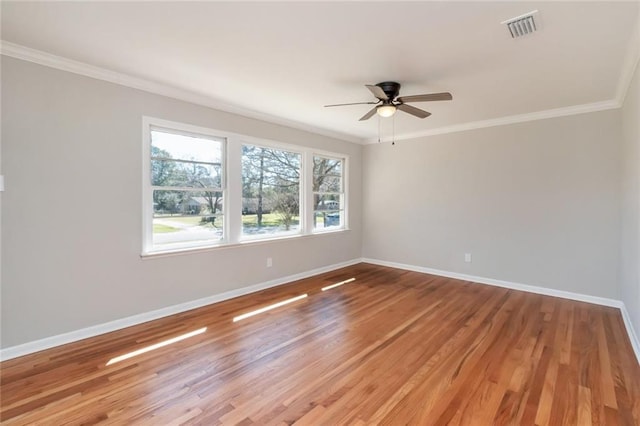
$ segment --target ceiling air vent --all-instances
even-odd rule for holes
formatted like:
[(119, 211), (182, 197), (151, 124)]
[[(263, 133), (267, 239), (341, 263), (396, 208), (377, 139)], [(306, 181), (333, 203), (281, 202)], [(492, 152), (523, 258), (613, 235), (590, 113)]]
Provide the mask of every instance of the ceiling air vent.
[(537, 31), (537, 26), (533, 16), (539, 11), (535, 10), (530, 12), (507, 20), (502, 22), (502, 24), (506, 24), (510, 32), (512, 38), (517, 38)]

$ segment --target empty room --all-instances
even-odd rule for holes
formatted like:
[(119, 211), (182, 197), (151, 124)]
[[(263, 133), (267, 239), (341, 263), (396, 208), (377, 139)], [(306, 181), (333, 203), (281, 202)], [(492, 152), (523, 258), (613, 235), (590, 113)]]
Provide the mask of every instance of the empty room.
[(1, 1), (0, 6), (0, 423), (10, 425), (640, 425), (640, 1), (429, 1), (259, 2), (229, 1)]

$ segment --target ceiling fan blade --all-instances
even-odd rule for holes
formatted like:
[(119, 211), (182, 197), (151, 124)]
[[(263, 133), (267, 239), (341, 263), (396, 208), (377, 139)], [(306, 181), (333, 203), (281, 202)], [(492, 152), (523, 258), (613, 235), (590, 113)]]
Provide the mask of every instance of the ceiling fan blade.
[(410, 114), (422, 119), (427, 117), (431, 115), (432, 114), (428, 112), (412, 106), (405, 104), (400, 104), (396, 105), (398, 109), (402, 111)]
[(452, 95), (448, 92), (443, 92), (441, 93), (433, 93), (429, 94), (415, 95), (405, 96), (397, 98), (397, 101), (405, 103), (410, 102), (415, 102), (438, 101), (443, 101), (452, 100)]
[(367, 120), (376, 114), (377, 108), (377, 107), (372, 108), (372, 109), (359, 119), (359, 121), (363, 121)]
[(365, 85), (372, 93), (375, 97), (381, 100), (387, 100), (389, 99), (385, 92), (384, 92), (382, 88), (376, 85)]
[(328, 107), (345, 106), (353, 105), (370, 104), (374, 105), (380, 102), (358, 102), (356, 103), (348, 103), (338, 104), (324, 105), (324, 107)]

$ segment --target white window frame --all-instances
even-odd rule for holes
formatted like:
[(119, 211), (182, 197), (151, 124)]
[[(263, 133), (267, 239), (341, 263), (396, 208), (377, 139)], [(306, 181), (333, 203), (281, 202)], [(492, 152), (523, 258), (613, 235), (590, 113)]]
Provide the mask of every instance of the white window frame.
[[(207, 241), (176, 243), (170, 244), (162, 248), (155, 248), (153, 242), (153, 191), (157, 188), (152, 185), (151, 178), (151, 131), (156, 130), (163, 130), (169, 133), (194, 137), (210, 138), (222, 142), (221, 186), (220, 191), (224, 201), (227, 194), (226, 186), (227, 180), (227, 137), (211, 129), (147, 117), (143, 117), (143, 177), (142, 181), (143, 187), (143, 247), (142, 254), (148, 254), (169, 252), (218, 245), (224, 243), (227, 239), (228, 227), (226, 215), (227, 211), (223, 201), (223, 234), (222, 239)], [(175, 191), (186, 190), (181, 187), (175, 187)]]
[[(349, 156), (341, 153), (323, 151), (303, 146), (233, 133), (153, 117), (143, 116), (142, 121), (142, 251), (141, 257), (186, 253), (196, 251), (302, 237), (338, 232), (349, 230)], [(222, 174), (223, 210), (223, 239), (214, 241), (178, 243), (161, 249), (153, 247), (153, 188), (151, 184), (151, 128), (165, 129), (172, 133), (223, 139)], [(244, 144), (274, 149), (278, 149), (301, 154), (300, 175), (300, 220), (299, 233), (269, 234), (257, 236), (242, 236), (242, 148)], [(340, 227), (313, 229), (313, 159), (315, 155), (343, 161), (343, 176), (344, 208)]]
[[(300, 177), (299, 186), (299, 218), (300, 222), (298, 231), (275, 234), (245, 235), (242, 234), (242, 225), (241, 223), (239, 241), (246, 242), (266, 240), (293, 237), (303, 235), (305, 230), (304, 225), (304, 213), (306, 209), (306, 204), (303, 199), (303, 195), (305, 191), (305, 157), (306, 153), (300, 147), (278, 143), (268, 143), (262, 140), (249, 142), (245, 139), (241, 144), (240, 151), (242, 151), (242, 146), (249, 145), (261, 148), (285, 151), (300, 155), (300, 169), (299, 173)], [(242, 189), (239, 195), (242, 203)], [(242, 179), (242, 167), (241, 169), (241, 181)], [(240, 162), (242, 163), (242, 152)]]
[(315, 215), (315, 211), (313, 207), (314, 195), (317, 193), (311, 188), (310, 193), (310, 199), (311, 217), (312, 221), (310, 225), (312, 233), (316, 234), (320, 233), (333, 232), (348, 229), (348, 189), (348, 183), (347, 179), (348, 175), (348, 164), (347, 157), (325, 152), (313, 151), (311, 157), (310, 165), (311, 165), (311, 185), (313, 185), (313, 161), (314, 157), (321, 157), (333, 160), (338, 160), (342, 162), (342, 191), (340, 195), (341, 206), (342, 206), (340, 218), (340, 226), (328, 228), (313, 228), (313, 215)]

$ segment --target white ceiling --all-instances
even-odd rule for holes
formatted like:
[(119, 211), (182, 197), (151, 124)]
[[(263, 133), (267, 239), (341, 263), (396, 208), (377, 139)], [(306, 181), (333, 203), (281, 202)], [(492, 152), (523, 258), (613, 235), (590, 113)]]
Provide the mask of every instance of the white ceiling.
[[(370, 108), (366, 105), (324, 108), (325, 104), (374, 100), (364, 85), (391, 79), (402, 83), (401, 95), (451, 91), (454, 101), (413, 104), (432, 112), (432, 116), (423, 120), (401, 113), (395, 115), (396, 138), (427, 133), (449, 126), (614, 100), (628, 58), (633, 31), (638, 21), (639, 2), (282, 2), (2, 2), (2, 40), (202, 95), (219, 102), (296, 122), (303, 126), (347, 135), (349, 139), (372, 140), (378, 136), (378, 117), (362, 123), (357, 120)], [(539, 32), (513, 40), (501, 21), (538, 9)], [(391, 118), (381, 123), (389, 129)]]

